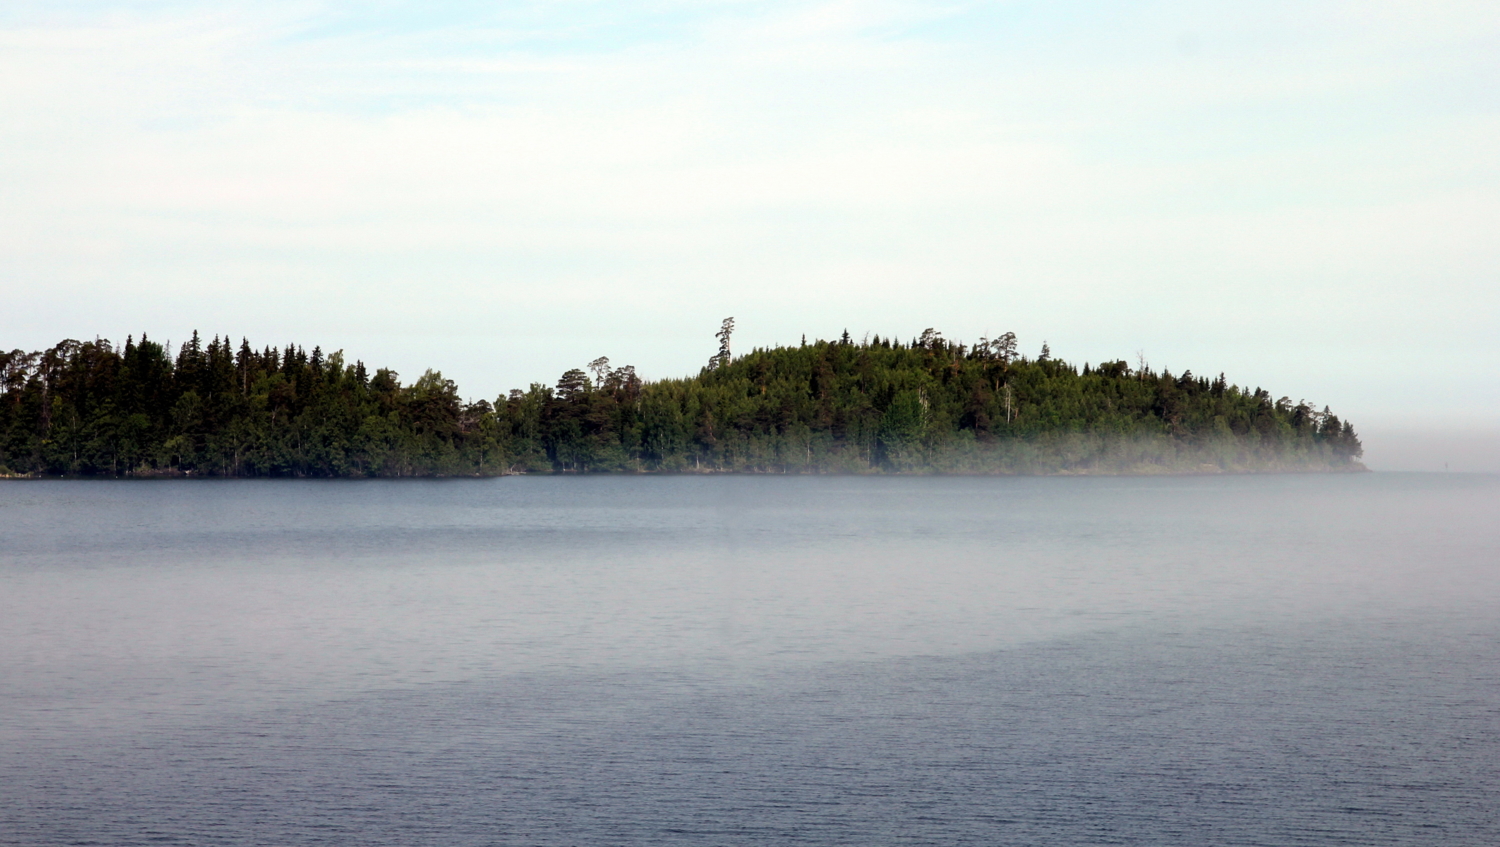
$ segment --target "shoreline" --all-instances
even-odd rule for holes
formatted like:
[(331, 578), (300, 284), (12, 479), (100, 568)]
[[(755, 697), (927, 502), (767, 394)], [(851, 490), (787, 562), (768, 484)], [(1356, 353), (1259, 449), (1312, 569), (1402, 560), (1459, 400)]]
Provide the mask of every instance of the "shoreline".
[(80, 481), (133, 481), (192, 480), (215, 481), (282, 480), (376, 480), (493, 479), (530, 476), (543, 477), (608, 477), (758, 476), (835, 477), (1001, 477), (1028, 478), (1075, 477), (1177, 477), (1343, 474), (1377, 473), (1361, 463), (1356, 467), (1332, 468), (1203, 469), (1187, 470), (1165, 468), (1130, 470), (1071, 469), (1038, 472), (974, 471), (951, 470), (897, 471), (874, 469), (867, 471), (817, 471), (697, 469), (677, 470), (515, 471), (497, 474), (429, 474), (349, 476), (315, 475), (218, 475), (187, 472), (156, 472), (121, 475), (76, 475), (0, 474), (0, 480), (27, 481), (59, 480)]

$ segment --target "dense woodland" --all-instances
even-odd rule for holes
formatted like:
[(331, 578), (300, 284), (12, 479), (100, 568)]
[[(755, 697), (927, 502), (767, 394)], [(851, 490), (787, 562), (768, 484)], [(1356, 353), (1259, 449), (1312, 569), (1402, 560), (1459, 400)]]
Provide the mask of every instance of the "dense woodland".
[(503, 474), (521, 472), (763, 472), (1134, 473), (1360, 469), (1361, 445), (1351, 425), (1323, 409), (1186, 372), (1177, 375), (1119, 361), (1077, 367), (1043, 352), (1034, 359), (1018, 355), (1014, 335), (955, 344), (931, 329), (912, 340), (839, 338), (733, 356), (731, 319), (721, 328), (719, 353), (695, 376), (649, 382), (603, 358), (563, 374), (554, 387), (537, 384), (490, 401), (462, 401), (456, 385), (433, 370), (404, 385), (394, 372), (295, 345), (258, 349), (216, 337), (205, 344), (196, 334), (175, 353), (143, 336), (117, 347), (106, 341), (65, 341), (44, 352), (0, 352), (0, 475), (341, 477)]

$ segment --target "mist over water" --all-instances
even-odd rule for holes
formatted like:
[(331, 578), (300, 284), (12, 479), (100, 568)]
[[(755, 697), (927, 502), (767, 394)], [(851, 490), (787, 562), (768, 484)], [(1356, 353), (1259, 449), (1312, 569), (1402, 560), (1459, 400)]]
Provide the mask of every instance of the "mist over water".
[(0, 486), (0, 843), (220, 844), (947, 843), (1500, 844), (1493, 799), (1500, 781), (1500, 477), (1477, 475), (1364, 474), (1154, 478), (564, 477), (421, 481), (25, 482)]
[(1374, 429), (1361, 436), (1365, 446), (1365, 464), (1375, 471), (1455, 472), (1500, 474), (1500, 430), (1474, 429), (1454, 431)]

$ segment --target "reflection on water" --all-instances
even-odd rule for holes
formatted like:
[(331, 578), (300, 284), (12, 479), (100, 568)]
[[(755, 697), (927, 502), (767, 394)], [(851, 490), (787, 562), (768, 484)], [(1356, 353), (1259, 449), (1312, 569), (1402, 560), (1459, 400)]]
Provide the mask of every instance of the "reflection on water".
[(30, 482), (0, 486), (0, 781), (0, 843), (450, 844), (697, 843), (1500, 843), (1500, 821), (1484, 799), (1500, 787), (1500, 617), (1500, 478), (1372, 474), (1160, 479), (626, 477), (377, 482)]

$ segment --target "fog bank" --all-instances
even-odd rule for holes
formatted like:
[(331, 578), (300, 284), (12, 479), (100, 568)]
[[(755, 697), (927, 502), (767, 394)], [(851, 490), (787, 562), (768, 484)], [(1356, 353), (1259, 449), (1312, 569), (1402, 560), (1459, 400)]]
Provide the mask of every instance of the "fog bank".
[(1373, 430), (1360, 432), (1365, 451), (1363, 459), (1366, 466), (1375, 471), (1435, 471), (1500, 473), (1500, 430), (1472, 430)]

